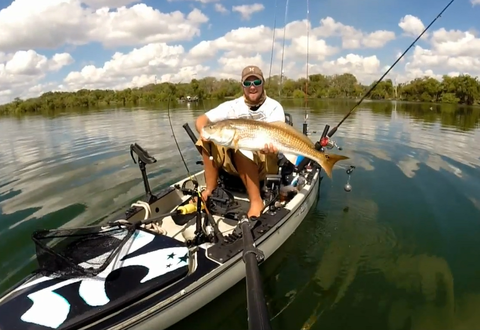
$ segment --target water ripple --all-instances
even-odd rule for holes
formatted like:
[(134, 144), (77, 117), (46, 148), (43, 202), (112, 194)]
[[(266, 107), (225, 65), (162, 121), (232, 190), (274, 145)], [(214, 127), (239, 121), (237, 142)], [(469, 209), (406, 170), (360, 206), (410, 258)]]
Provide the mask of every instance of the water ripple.
[[(275, 316), (276, 327), (280, 329), (299, 329), (308, 324), (309, 329), (402, 329), (410, 319), (412, 329), (434, 330), (439, 320), (457, 330), (476, 323), (473, 313), (480, 300), (480, 286), (476, 279), (480, 273), (478, 239), (480, 232), (480, 147), (479, 110), (448, 110), (422, 105), (367, 102), (344, 122), (334, 137), (343, 149), (328, 152), (347, 155), (351, 159), (335, 166), (332, 180), (324, 178), (319, 201), (296, 232), (263, 267), (267, 297)], [(186, 175), (173, 139), (166, 111), (140, 108), (66, 114), (53, 117), (32, 116), (0, 119), (0, 138), (4, 144), (0, 154), (0, 249), (10, 251), (2, 260), (1, 292), (32, 269), (33, 246), (29, 240), (31, 232), (37, 228), (82, 225), (102, 219), (123, 208), (144, 194), (139, 170), (130, 157), (129, 144), (137, 142), (159, 160), (148, 169), (152, 187), (162, 187)], [(228, 324), (236, 329), (246, 328), (244, 288), (213, 304), (210, 311), (200, 311), (171, 330), (190, 327), (203, 328)], [(296, 128), (300, 129), (306, 112), (309, 116), (311, 139), (318, 139), (325, 124), (336, 125), (351, 107), (348, 102), (319, 101), (306, 108), (285, 102), (285, 109), (292, 114)], [(194, 163), (200, 157), (181, 126), (187, 122), (192, 126), (194, 119), (203, 110), (178, 108), (172, 110), (175, 135), (192, 173), (201, 168)], [(357, 166), (350, 179), (353, 190), (348, 194), (342, 189), (348, 178), (344, 168), (349, 165)], [(223, 307), (226, 313), (213, 313)]]

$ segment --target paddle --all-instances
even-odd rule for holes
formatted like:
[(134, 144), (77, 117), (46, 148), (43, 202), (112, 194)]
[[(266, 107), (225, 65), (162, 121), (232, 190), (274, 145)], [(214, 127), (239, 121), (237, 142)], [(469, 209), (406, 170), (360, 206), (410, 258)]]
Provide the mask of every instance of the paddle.
[[(252, 330), (271, 330), (269, 315), (265, 300), (261, 278), (258, 266), (258, 262), (262, 261), (265, 258), (263, 252), (256, 248), (254, 244), (254, 240), (251, 231), (251, 225), (256, 222), (250, 220), (245, 216), (244, 216), (239, 222), (242, 233), (244, 249), (243, 250), (243, 258), (246, 268), (247, 305), (249, 329)], [(183, 127), (195, 145), (197, 138), (187, 123), (184, 123)], [(267, 208), (268, 204), (264, 207)]]
[(246, 268), (246, 283), (247, 299), (248, 321), (250, 330), (269, 330), (271, 329), (269, 316), (266, 304), (258, 263), (264, 259), (264, 255), (262, 251), (256, 248), (251, 231), (251, 227), (252, 221), (248, 220), (245, 216), (240, 222), (244, 246), (243, 251), (243, 258)]

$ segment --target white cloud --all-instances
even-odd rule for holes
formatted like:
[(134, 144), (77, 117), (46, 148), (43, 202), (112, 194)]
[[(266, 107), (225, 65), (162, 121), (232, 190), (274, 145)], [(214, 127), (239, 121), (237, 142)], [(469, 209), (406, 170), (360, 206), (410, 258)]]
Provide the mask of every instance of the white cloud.
[(369, 84), (375, 79), (379, 79), (380, 68), (381, 64), (379, 60), (375, 55), (366, 57), (350, 53), (349, 54), (330, 61), (325, 61), (318, 65), (312, 65), (310, 71), (311, 74), (318, 73), (329, 75), (347, 73), (353, 73), (360, 82)]
[[(124, 54), (119, 52), (115, 53), (110, 60), (106, 62), (102, 67), (96, 67), (93, 65), (87, 65), (80, 71), (70, 72), (65, 79), (65, 89), (74, 90), (85, 88), (114, 88), (118, 89), (130, 86), (138, 86), (153, 83), (157, 73), (164, 72), (167, 74), (172, 74), (176, 72), (181, 63), (184, 52), (183, 46), (170, 46), (164, 43), (157, 43), (144, 46), (140, 48), (136, 48), (129, 53)], [(159, 80), (164, 80), (160, 75)]]
[(103, 8), (101, 7), (118, 8), (139, 2), (142, 0), (83, 0), (80, 2), (94, 9)]
[(463, 74), (470, 74), (474, 76), (480, 76), (480, 39), (468, 31), (451, 30), (447, 31), (443, 27), (431, 33), (429, 40), (430, 49), (418, 45), (413, 48), (413, 54), (407, 57), (405, 67), (405, 72), (398, 75), (398, 82), (405, 82), (415, 78), (427, 75), (441, 80), (443, 73), (452, 76)]
[(54, 55), (50, 59), (43, 55), (39, 54), (32, 49), (27, 51), (18, 51), (12, 54), (5, 54), (0, 53), (0, 89), (2, 92), (0, 95), (0, 101), (4, 102), (12, 99), (20, 94), (27, 96), (36, 96), (37, 94), (34, 88), (49, 72), (54, 72), (59, 70), (65, 66), (72, 64), (74, 60), (70, 54), (66, 53), (58, 53)]
[(339, 36), (342, 40), (342, 47), (346, 49), (355, 49), (363, 47), (374, 48), (380, 48), (390, 41), (395, 40), (395, 33), (391, 31), (380, 30), (369, 33), (364, 32), (351, 26), (345, 25), (339, 22), (336, 22), (332, 17), (327, 17), (320, 21), (320, 26), (313, 29), (312, 33), (318, 37), (327, 38), (325, 37)]
[(144, 45), (150, 43), (189, 40), (194, 37), (200, 35), (200, 26), (209, 20), (199, 9), (194, 9), (186, 15), (178, 11), (163, 13), (144, 4), (136, 4), (131, 7), (121, 7), (114, 11), (110, 11), (107, 7), (95, 10), (91, 8), (83, 8), (77, 0), (15, 0), (10, 6), (0, 11), (0, 51), (9, 51), (21, 49), (49, 48), (54, 49), (65, 44), (82, 45), (97, 41), (107, 47)]
[(169, 2), (175, 2), (186, 1), (199, 2), (205, 4), (212, 3), (220, 1), (221, 0), (166, 0)]
[(214, 6), (214, 7), (216, 11), (221, 13), (224, 14), (229, 13), (229, 10), (226, 9), (225, 6), (219, 3), (216, 3)]
[(448, 31), (443, 28), (441, 28), (434, 32), (431, 38), (432, 49), (437, 53), (441, 55), (456, 56), (473, 56), (480, 57), (480, 38), (474, 37), (476, 36), (467, 31), (452, 30)]
[[(157, 81), (188, 81), (206, 76), (239, 79), (241, 68), (254, 63), (263, 69), (265, 76), (269, 76), (273, 29), (263, 25), (239, 27), (210, 40), (198, 37), (195, 43), (187, 46), (184, 42), (200, 35), (200, 30), (210, 20), (200, 9), (192, 9), (188, 14), (177, 11), (165, 13), (133, 0), (83, 0), (90, 7), (80, 6), (80, 0), (16, 0), (8, 7), (0, 11), (0, 104), (10, 100), (17, 96), (26, 97), (34, 96), (49, 90), (76, 90), (82, 88), (111, 88), (120, 89), (145, 85)], [(392, 57), (401, 53), (398, 47), (378, 52), (396, 37), (394, 32), (383, 29), (367, 31), (337, 21), (331, 17), (326, 17), (308, 26), (306, 20), (299, 20), (288, 23), (285, 29), (284, 74), (290, 78), (306, 77), (307, 30), (311, 31), (308, 40), (309, 58), (309, 73), (336, 74), (352, 72), (365, 85), (380, 77), (393, 62)], [(426, 74), (440, 79), (443, 74), (457, 75), (463, 73), (480, 74), (480, 40), (473, 31), (438, 29), (425, 36), (422, 44), (414, 47), (388, 76), (400, 83)], [(71, 72), (65, 71), (56, 82), (44, 79), (48, 74), (65, 68), (73, 62), (72, 56), (63, 50), (71, 46), (88, 44), (95, 41), (106, 47), (130, 46), (114, 53), (104, 64), (92, 58), (75, 59), (81, 64)], [(274, 59), (270, 74), (277, 75), (281, 73), (282, 46), (284, 29), (281, 25), (275, 30)], [(424, 28), (423, 22), (413, 15), (403, 15), (398, 24), (406, 35), (417, 36)], [(191, 5), (211, 8), (219, 12), (229, 12), (219, 0), (170, 0), (174, 1), (191, 1)], [(245, 20), (265, 8), (260, 4), (231, 7)], [(42, 55), (45, 49), (63, 47), (56, 55)], [(120, 7), (109, 11), (109, 6)]]
[(263, 4), (257, 3), (249, 5), (232, 6), (232, 11), (240, 13), (242, 19), (245, 20), (250, 20), (251, 16), (255, 13), (262, 11), (265, 8)]
[(480, 5), (480, 0), (470, 0), (473, 6), (478, 5)]
[[(310, 56), (312, 60), (317, 61), (323, 61), (325, 58), (338, 53), (339, 49), (335, 47), (329, 46), (323, 39), (318, 39), (314, 36), (309, 36), (308, 43), (308, 51)], [(301, 58), (306, 56), (307, 52), (307, 36), (300, 36), (300, 37), (292, 39), (290, 46), (286, 47), (285, 51), (285, 55), (291, 58), (292, 54), (296, 58)], [(281, 54), (279, 51), (277, 59), (281, 59)]]
[[(407, 35), (413, 37), (418, 37), (420, 34), (425, 28), (425, 27), (422, 21), (418, 18), (414, 16), (410, 15), (405, 15), (400, 21), (398, 25), (405, 33)], [(428, 34), (426, 32), (424, 36)]]

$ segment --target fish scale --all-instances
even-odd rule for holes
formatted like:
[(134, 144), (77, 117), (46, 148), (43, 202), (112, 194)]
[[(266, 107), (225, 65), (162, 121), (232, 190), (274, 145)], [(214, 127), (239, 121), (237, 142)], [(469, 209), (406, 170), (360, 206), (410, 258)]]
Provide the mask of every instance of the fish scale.
[(334, 154), (326, 154), (315, 149), (314, 143), (306, 136), (284, 122), (265, 122), (241, 118), (243, 119), (229, 119), (221, 121), (205, 126), (202, 130), (202, 136), (206, 139), (216, 144), (229, 148), (252, 151), (258, 151), (263, 150), (266, 144), (271, 144), (291, 162), (295, 164), (297, 156), (304, 156), (318, 163), (325, 171), (330, 178), (331, 172), (335, 163), (340, 160), (348, 159), (348, 157)]

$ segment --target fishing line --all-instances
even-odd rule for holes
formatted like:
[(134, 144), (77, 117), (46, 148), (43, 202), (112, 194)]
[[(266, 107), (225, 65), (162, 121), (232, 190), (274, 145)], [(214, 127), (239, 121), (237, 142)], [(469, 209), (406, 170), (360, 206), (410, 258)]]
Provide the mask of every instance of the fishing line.
[(271, 78), (271, 74), (273, 62), (273, 58), (275, 41), (276, 29), (277, 11), (277, 4), (278, 0), (275, 0), (275, 11), (274, 18), (273, 33), (272, 42), (271, 57), (269, 70), (268, 83), (267, 87), (270, 86)]
[(400, 56), (382, 76), (362, 97), (357, 103), (334, 128), (333, 127), (327, 135), (330, 138), (335, 134), (339, 127), (353, 112), (373, 90), (393, 68), (416, 43), (438, 18), (442, 17), (441, 16), (455, 0), (451, 0), (444, 8), (431, 22), (422, 32), (410, 45)]
[[(308, 97), (308, 91), (309, 71), (309, 38), (310, 32), (309, 13), (309, 0), (307, 0), (307, 5), (306, 20), (307, 18), (306, 26), (307, 30), (306, 35), (307, 39), (306, 44), (306, 77), (305, 96), (305, 100), (307, 103)], [(305, 109), (305, 118), (307, 114), (306, 108)]]
[(304, 120), (306, 124), (308, 116), (307, 114), (308, 96), (308, 91), (309, 71), (309, 37), (310, 33), (309, 12), (309, 0), (306, 1), (307, 4), (306, 19), (306, 26), (307, 30), (306, 35), (307, 38), (306, 43), (306, 77), (305, 90), (305, 94), (304, 101), (305, 103)]
[(282, 46), (281, 68), (280, 82), (279, 89), (279, 97), (281, 94), (281, 90), (283, 85), (284, 63), (285, 48), (286, 30), (287, 20), (288, 8), (289, 0), (286, 0), (285, 14), (284, 21), (283, 37)]
[[(169, 97), (167, 105), (167, 113), (171, 130), (176, 146), (181, 158), (185, 168), (188, 176), (190, 180), (194, 181), (194, 177), (196, 182), (198, 182), (198, 180), (196, 176), (192, 176), (185, 159), (182, 153), (174, 131), (170, 113), (170, 101), (173, 94), (174, 96), (173, 89), (171, 89), (171, 94), (170, 92)], [(211, 213), (208, 209), (206, 201), (202, 196), (201, 192), (198, 188), (197, 190), (198, 196), (202, 202), (204, 206), (205, 211), (209, 217), (211, 217)], [(204, 103), (203, 106), (205, 107)]]
[(186, 162), (184, 158), (180, 148), (174, 131), (173, 126), (171, 119), (170, 112), (170, 105), (171, 97), (173, 94), (173, 89), (172, 89), (170, 94), (169, 95), (167, 106), (167, 112), (170, 126), (171, 130), (176, 146), (181, 158), (187, 172), (187, 174), (192, 180), (192, 175), (191, 175)]

